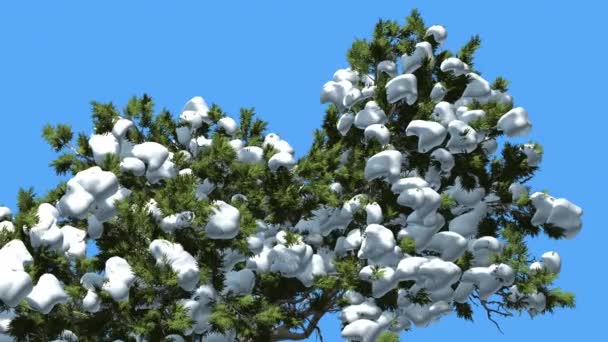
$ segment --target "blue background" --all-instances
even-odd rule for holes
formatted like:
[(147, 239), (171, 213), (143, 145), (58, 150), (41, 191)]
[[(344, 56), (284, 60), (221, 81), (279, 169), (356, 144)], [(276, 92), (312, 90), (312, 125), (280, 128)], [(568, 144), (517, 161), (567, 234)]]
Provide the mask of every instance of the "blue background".
[[(270, 122), (270, 128), (292, 143), (301, 157), (311, 142), (312, 130), (319, 127), (325, 107), (319, 104), (319, 90), (337, 68), (346, 67), (345, 53), (355, 37), (369, 37), (377, 18), (402, 20), (414, 6), (420, 9), (428, 25), (444, 24), (450, 33), (446, 47), (457, 50), (472, 34), (479, 33), (484, 43), (477, 56), (477, 67), (489, 81), (499, 74), (512, 81), (510, 91), (517, 105), (526, 107), (535, 126), (530, 138), (544, 144), (545, 152), (541, 170), (532, 183), (536, 190), (549, 189), (552, 195), (569, 199), (585, 209), (583, 232), (573, 241), (554, 241), (543, 238), (532, 240), (531, 247), (536, 256), (555, 248), (564, 260), (559, 286), (577, 293), (577, 309), (530, 319), (527, 315), (500, 321), (506, 335), (501, 335), (481, 312), (472, 324), (449, 316), (437, 324), (405, 334), (407, 341), (444, 341), (449, 340), (488, 341), (536, 340), (569, 341), (575, 338), (598, 340), (605, 334), (606, 291), (605, 242), (608, 237), (603, 218), (605, 187), (606, 75), (605, 15), (608, 9), (604, 1), (347, 1), (283, 1), (269, 2), (247, 1), (172, 1), (81, 1), (1, 2), (0, 15), (0, 202), (14, 208), (18, 186), (33, 186), (42, 194), (59, 180), (48, 166), (54, 155), (39, 136), (44, 123), (71, 122), (76, 130), (90, 131), (89, 100), (112, 101), (121, 109), (130, 96), (148, 93), (154, 97), (159, 109), (163, 106), (176, 113), (189, 98), (199, 94), (237, 117), (239, 107), (255, 107), (260, 116)], [(335, 317), (327, 316), (321, 324), (326, 341), (339, 341), (339, 325)]]

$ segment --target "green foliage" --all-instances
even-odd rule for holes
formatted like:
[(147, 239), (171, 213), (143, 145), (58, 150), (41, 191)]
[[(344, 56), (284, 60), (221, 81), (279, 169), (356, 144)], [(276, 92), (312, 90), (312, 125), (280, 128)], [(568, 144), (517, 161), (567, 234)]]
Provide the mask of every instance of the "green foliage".
[(426, 27), (421, 14), (417, 9), (413, 9), (410, 13), (406, 18), (406, 23), (402, 30), (402, 36), (409, 36), (414, 35), (417, 40), (423, 40), (426, 33)]
[(575, 308), (575, 295), (570, 292), (565, 292), (558, 288), (555, 288), (548, 291), (544, 291), (547, 303), (546, 304), (546, 311), (553, 313), (556, 308)]
[(359, 277), (359, 261), (355, 258), (345, 258), (340, 260), (336, 260), (334, 263), (335, 268), (339, 275), (340, 284), (340, 288), (350, 289), (354, 289), (358, 286), (360, 282)]
[(238, 137), (246, 141), (250, 138), (250, 136), (252, 125), (252, 120), (255, 114), (255, 109), (253, 108), (248, 109), (242, 108), (240, 110), (240, 121)]
[(526, 193), (522, 193), (517, 199), (515, 202), (516, 205), (521, 206), (525, 206), (531, 203), (531, 200), (529, 195), (526, 191)]
[(384, 333), (380, 335), (377, 341), (378, 342), (399, 342), (399, 338), (398, 335), (392, 332), (384, 332)]
[(440, 197), (440, 209), (443, 210), (448, 210), (455, 206), (457, 204), (454, 198), (447, 193), (442, 193)]
[[(197, 201), (195, 193), (196, 185), (196, 178), (189, 176), (182, 176), (167, 180), (162, 188), (158, 189), (155, 197), (159, 207), (164, 215), (170, 215), (186, 211), (188, 211), (201, 206), (201, 203)], [(205, 208), (206, 205), (202, 204)]]
[(216, 122), (226, 115), (217, 104), (212, 104), (212, 106), (210, 109), (208, 114), (210, 118), (213, 122)]
[(363, 73), (367, 72), (372, 60), (371, 54), (370, 50), (369, 45), (366, 40), (360, 39), (356, 39), (353, 43), (347, 54), (347, 58), (349, 62), (353, 69)]
[(183, 332), (191, 327), (193, 323), (192, 319), (185, 308), (180, 305), (175, 305), (172, 311), (172, 315), (170, 317), (167, 322), (167, 327), (171, 330), (177, 333)]
[(253, 123), (252, 127), (249, 133), (249, 137), (246, 142), (250, 145), (256, 145), (261, 143), (263, 139), (263, 135), (266, 130), (267, 126), (267, 122), (264, 121), (259, 119), (255, 119)]
[(192, 169), (195, 175), (199, 176), (202, 179), (209, 178), (209, 180), (215, 183), (220, 182), (224, 179), (231, 168), (232, 163), (236, 157), (235, 151), (229, 143), (229, 141), (225, 136), (219, 135), (213, 135), (213, 141), (210, 147), (203, 150), (197, 159), (192, 165)]
[(255, 321), (260, 325), (268, 327), (271, 327), (275, 325), (279, 322), (284, 319), (283, 313), (280, 307), (276, 306), (268, 306), (265, 310), (260, 312), (254, 316)]
[(218, 304), (214, 306), (213, 313), (211, 314), (210, 321), (218, 330), (223, 331), (227, 331), (234, 327), (236, 322), (234, 315), (230, 311), (227, 305), (223, 304)]
[(77, 150), (76, 150), (78, 154), (85, 156), (90, 156), (92, 155), (92, 151), (88, 143), (88, 138), (86, 134), (82, 132), (78, 134), (77, 141), (77, 146), (78, 146)]
[(481, 38), (477, 35), (473, 35), (470, 39), (458, 52), (457, 57), (465, 63), (472, 69), (474, 64), (474, 55), (476, 51), (480, 48), (481, 44)]
[(495, 89), (503, 92), (507, 92), (508, 90), (509, 81), (500, 76), (498, 76), (491, 85), (492, 89)]
[(54, 168), (56, 173), (59, 175), (64, 175), (73, 168), (74, 164), (78, 162), (78, 158), (73, 154), (67, 153), (59, 156), (58, 158), (51, 162), (50, 166)]
[(124, 117), (131, 120), (136, 120), (142, 128), (149, 128), (152, 126), (153, 120), (154, 103), (151, 97), (145, 94), (140, 98), (134, 96), (130, 98), (127, 104), (123, 111)]
[(164, 110), (156, 116), (154, 123), (149, 130), (149, 134), (146, 140), (154, 141), (164, 145), (172, 145), (172, 142), (176, 140), (175, 130), (177, 126), (172, 117), (171, 113), (166, 110)]
[(551, 238), (556, 239), (561, 239), (565, 237), (565, 231), (564, 229), (551, 224), (545, 223), (542, 227), (546, 235)]
[(412, 303), (421, 305), (425, 305), (433, 302), (430, 297), (430, 293), (426, 290), (422, 289), (414, 293), (410, 293), (406, 296)]
[(512, 225), (507, 225), (501, 232), (502, 237), (506, 242), (500, 255), (495, 256), (495, 262), (508, 264), (515, 270), (526, 272), (528, 268), (528, 249), (524, 240), (524, 234)]
[(35, 195), (36, 197), (33, 187), (28, 189), (19, 189), (17, 197), (17, 204), (19, 211), (24, 213), (29, 211), (36, 206)]
[(412, 255), (415, 253), (416, 249), (415, 245), (415, 241), (413, 238), (409, 237), (405, 237), (399, 241), (399, 246), (403, 252)]
[(456, 312), (457, 317), (465, 320), (472, 321), (473, 321), (473, 311), (471, 305), (468, 303), (462, 303), (454, 302), (454, 308)]
[(534, 171), (538, 168), (528, 166), (526, 162), (527, 157), (523, 153), (519, 147), (510, 143), (505, 143), (502, 152), (502, 159), (494, 161), (490, 167), (490, 179), (510, 184), (512, 183), (519, 182), (533, 175)]
[(237, 303), (239, 307), (242, 307), (247, 309), (253, 307), (256, 303), (257, 301), (255, 297), (251, 295), (246, 295), (242, 296), (237, 299)]
[(470, 106), (471, 109), (480, 109), (484, 111), (486, 115), (479, 118), (470, 122), (469, 126), (476, 130), (490, 131), (490, 136), (494, 137), (500, 133), (496, 129), (499, 118), (511, 109), (512, 105), (495, 102), (490, 102), (485, 104), (481, 104), (477, 102)]
[(301, 236), (296, 233), (291, 231), (287, 231), (286, 236), (285, 234), (286, 246), (289, 247), (299, 243), (301, 240)]
[(471, 264), (473, 260), (473, 254), (469, 251), (465, 251), (465, 253), (455, 262), (456, 264), (463, 272), (471, 268)]
[(70, 125), (60, 124), (54, 127), (50, 124), (44, 125), (42, 136), (47, 142), (55, 151), (59, 151), (69, 144), (73, 137), (73, 133)]
[(385, 270), (376, 266), (372, 266), (372, 271), (371, 280), (374, 281), (381, 279), (384, 275), (385, 274)]
[(112, 173), (116, 174), (120, 174), (120, 158), (117, 156), (113, 154), (109, 154), (105, 156), (104, 161), (102, 167), (103, 170), (112, 172)]
[(531, 294), (537, 292), (537, 290), (548, 285), (552, 284), (557, 277), (557, 275), (549, 272), (545, 269), (542, 269), (516, 283), (521, 293), (526, 294)]
[(92, 116), (95, 133), (98, 134), (108, 133), (112, 131), (113, 125), (120, 115), (112, 103), (102, 103), (93, 101), (91, 102), (92, 112)]
[(334, 276), (320, 276), (322, 277), (318, 277), (315, 281), (315, 286), (321, 289), (325, 290), (336, 289), (339, 284), (339, 278)]

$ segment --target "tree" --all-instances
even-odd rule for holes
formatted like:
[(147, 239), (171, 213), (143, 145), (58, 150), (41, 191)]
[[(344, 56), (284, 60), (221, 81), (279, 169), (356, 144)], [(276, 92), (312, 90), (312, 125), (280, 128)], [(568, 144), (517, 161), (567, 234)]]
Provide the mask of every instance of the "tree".
[(150, 96), (133, 97), (121, 112), (111, 103), (92, 102), (93, 134), (74, 134), (68, 124), (44, 126), (43, 136), (60, 156), (50, 164), (58, 174), (71, 177), (40, 197), (30, 188), (18, 193), (18, 213), (0, 207), (0, 272), (0, 296), (3, 338), (24, 341), (71, 340), (276, 341), (305, 339), (318, 329), (317, 324), (324, 314), (340, 312), (343, 338), (355, 341), (397, 341), (395, 332), (428, 325), (451, 311), (464, 320), (472, 320), (473, 302), (491, 319), (527, 310), (531, 316), (574, 305), (574, 295), (552, 286), (562, 266), (558, 252), (550, 251), (537, 258), (529, 254), (525, 240), (543, 233), (552, 238), (572, 238), (580, 231), (582, 210), (567, 200), (533, 191), (526, 184), (538, 169), (543, 154), (540, 143), (512, 144), (506, 138), (527, 134), (531, 127), (526, 109), (514, 106), (504, 78), (486, 81), (474, 66), (474, 54), (481, 42), (476, 35), (455, 54), (441, 48), (447, 36), (444, 26), (426, 27), (417, 11), (411, 12), (403, 26), (393, 21), (379, 21), (370, 40), (356, 39), (347, 55), (350, 68), (338, 70), (322, 88), (320, 101), (331, 104), (307, 154), (297, 161), (289, 143), (274, 133), (266, 134), (266, 123), (256, 117), (254, 109), (241, 109), (238, 124), (215, 104), (209, 107), (200, 96), (189, 100), (177, 118), (166, 110), (156, 113)]

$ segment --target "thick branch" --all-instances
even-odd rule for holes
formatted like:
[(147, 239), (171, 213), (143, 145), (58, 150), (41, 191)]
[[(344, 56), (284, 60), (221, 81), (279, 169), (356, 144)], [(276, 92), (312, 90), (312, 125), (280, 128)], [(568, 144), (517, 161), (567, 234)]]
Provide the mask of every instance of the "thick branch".
[(321, 308), (317, 309), (311, 307), (304, 312), (305, 317), (312, 316), (312, 317), (308, 319), (308, 325), (300, 332), (294, 332), (290, 330), (291, 328), (284, 325), (278, 327), (273, 334), (270, 341), (298, 340), (302, 340), (308, 338), (316, 328), (320, 320), (323, 316), (334, 304), (334, 298), (338, 292), (337, 290), (332, 290), (323, 294), (327, 301)]

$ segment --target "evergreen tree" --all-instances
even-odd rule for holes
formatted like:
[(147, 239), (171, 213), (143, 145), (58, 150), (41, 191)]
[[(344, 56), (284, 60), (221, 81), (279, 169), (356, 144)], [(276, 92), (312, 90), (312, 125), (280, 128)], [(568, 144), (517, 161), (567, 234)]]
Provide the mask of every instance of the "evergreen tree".
[[(72, 177), (42, 196), (27, 188), (18, 193), (18, 213), (0, 206), (0, 272), (0, 331), (3, 339), (23, 341), (73, 340), (86, 341), (267, 341), (302, 340), (319, 331), (317, 324), (325, 314), (339, 312), (344, 339), (355, 341), (397, 341), (396, 332), (425, 326), (450, 312), (471, 321), (474, 306), (486, 312), (489, 319), (527, 310), (531, 316), (574, 305), (574, 295), (552, 286), (561, 268), (560, 254), (550, 251), (537, 258), (528, 252), (526, 240), (543, 233), (554, 239), (574, 237), (580, 231), (582, 210), (567, 200), (554, 198), (545, 192), (533, 192), (526, 184), (537, 170), (543, 153), (539, 143), (512, 144), (506, 138), (525, 135), (531, 127), (526, 110), (513, 104), (506, 79), (485, 80), (475, 68), (474, 55), (481, 42), (476, 35), (456, 53), (441, 49), (447, 35), (443, 26), (426, 27), (418, 11), (411, 12), (403, 26), (394, 21), (378, 21), (370, 40), (356, 39), (347, 55), (350, 68), (338, 70), (322, 88), (321, 101), (331, 104), (307, 154), (296, 161), (292, 146), (276, 134), (266, 134), (266, 123), (256, 117), (254, 109), (241, 109), (238, 124), (216, 105), (208, 106), (200, 96), (189, 100), (178, 117), (165, 110), (156, 113), (150, 96), (133, 97), (121, 111), (111, 103), (92, 102), (93, 134), (74, 134), (68, 124), (44, 126), (43, 137), (60, 155), (50, 164), (58, 174)], [(87, 243), (94, 243), (99, 252), (87, 254)]]

